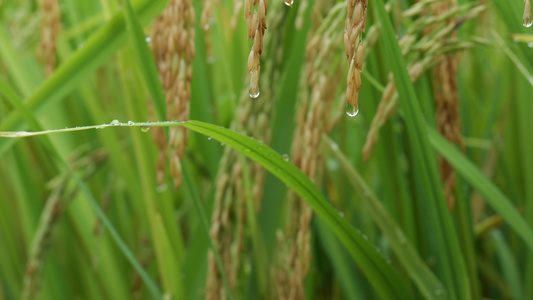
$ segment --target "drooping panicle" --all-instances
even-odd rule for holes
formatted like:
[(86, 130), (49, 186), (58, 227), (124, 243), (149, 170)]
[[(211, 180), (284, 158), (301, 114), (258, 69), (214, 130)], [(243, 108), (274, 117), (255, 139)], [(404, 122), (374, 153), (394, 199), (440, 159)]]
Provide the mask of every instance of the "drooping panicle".
[(250, 76), (249, 95), (253, 98), (257, 98), (260, 94), (259, 84), (260, 70), (260, 62), (259, 58), (261, 57), (263, 49), (263, 39), (266, 28), (267, 30), (266, 21), (266, 16), (268, 11), (267, 0), (245, 0), (244, 10), (244, 14), (247, 25), (248, 40), (253, 40), (253, 45), (249, 55), (247, 69)]
[[(150, 44), (164, 89), (167, 109), (167, 120), (187, 121), (189, 117), (189, 102), (191, 94), (192, 66), (192, 61), (195, 55), (195, 48), (194, 44), (195, 36), (194, 27), (195, 17), (192, 0), (171, 0), (166, 9), (156, 20), (153, 25)], [(174, 187), (178, 188), (181, 184), (181, 161), (187, 142), (187, 130), (182, 127), (171, 127), (169, 131), (168, 142), (166, 141), (164, 131), (160, 128), (154, 128), (154, 138), (159, 148), (159, 156), (157, 164), (157, 180), (160, 185), (164, 183), (165, 165), (167, 162), (170, 167), (170, 172), (174, 182)]]
[(349, 65), (347, 80), (346, 101), (346, 111), (349, 116), (355, 116), (358, 111), (358, 104), (359, 92), (361, 88), (361, 75), (363, 64), (363, 49), (362, 34), (365, 30), (366, 24), (368, 0), (347, 0), (346, 3), (347, 6), (346, 11), (347, 11), (344, 32), (344, 40), (345, 52)]
[[(304, 69), (299, 85), (298, 100), (296, 105), (295, 130), (289, 160), (313, 181), (320, 182), (323, 171), (324, 161), (323, 153), (320, 149), (323, 134), (328, 134), (337, 122), (342, 114), (330, 112), (339, 112), (335, 108), (344, 103), (343, 95), (336, 96), (341, 80), (342, 60), (334, 60), (335, 56), (342, 52), (341, 46), (336, 42), (342, 38), (344, 4), (340, 4), (330, 7), (326, 4), (314, 2), (313, 13), (319, 17), (312, 24), (318, 28), (311, 33), (306, 49)], [(289, 192), (286, 212), (285, 229), (277, 231), (277, 245), (272, 273), (273, 288), (276, 292), (275, 299), (305, 299), (305, 284), (312, 262), (312, 243), (311, 222), (313, 215), (312, 208), (293, 192)]]

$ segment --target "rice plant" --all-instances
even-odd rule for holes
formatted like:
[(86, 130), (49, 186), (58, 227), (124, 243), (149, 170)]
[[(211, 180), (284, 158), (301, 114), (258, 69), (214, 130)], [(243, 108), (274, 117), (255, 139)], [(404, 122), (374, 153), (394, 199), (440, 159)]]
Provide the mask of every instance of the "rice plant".
[(312, 1), (216, 0), (4, 0), (0, 2), (0, 299), (533, 299), (533, 103), (533, 29), (530, 0), (318, 0)]

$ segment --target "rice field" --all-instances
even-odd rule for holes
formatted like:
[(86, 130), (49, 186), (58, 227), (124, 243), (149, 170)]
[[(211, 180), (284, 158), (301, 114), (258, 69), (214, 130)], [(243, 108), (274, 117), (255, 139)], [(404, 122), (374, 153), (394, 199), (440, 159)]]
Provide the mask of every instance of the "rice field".
[(26, 299), (533, 299), (533, 47), (533, 20), (530, 0), (211, 0), (0, 0), (0, 300)]

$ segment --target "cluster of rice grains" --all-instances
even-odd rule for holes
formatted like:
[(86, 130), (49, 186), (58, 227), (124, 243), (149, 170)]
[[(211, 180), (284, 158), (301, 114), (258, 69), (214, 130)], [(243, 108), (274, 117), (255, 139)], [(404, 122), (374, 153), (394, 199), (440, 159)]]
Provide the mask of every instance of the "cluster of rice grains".
[[(459, 101), (457, 79), (457, 65), (458, 61), (457, 57), (451, 54), (446, 54), (441, 62), (434, 67), (433, 72), (434, 91), (437, 127), (440, 133), (448, 140), (453, 143), (457, 143), (464, 147), (461, 131), (461, 125), (459, 109)], [(441, 156), (439, 156), (439, 161), (440, 177), (444, 184), (444, 194), (450, 211), (452, 211), (455, 203), (453, 192), (455, 188), (455, 173), (450, 163)], [(443, 1), (432, 4), (432, 13), (436, 16), (444, 14), (451, 9), (458, 6), (455, 1)], [(456, 31), (452, 31), (447, 38), (452, 38), (456, 37)], [(455, 18), (451, 18), (447, 21), (450, 25), (456, 22)]]
[[(167, 120), (187, 121), (189, 117), (189, 102), (191, 94), (192, 66), (192, 60), (195, 55), (194, 41), (195, 37), (194, 28), (195, 16), (191, 0), (171, 0), (166, 9), (155, 21), (152, 28), (151, 49), (154, 56), (165, 93), (167, 110)], [(182, 179), (181, 172), (181, 161), (187, 142), (187, 130), (182, 127), (169, 127), (168, 150), (170, 165), (171, 175), (174, 181), (174, 187), (178, 188), (181, 184)], [(164, 183), (165, 165), (167, 158), (167, 144), (163, 128), (154, 128), (154, 138), (159, 148), (159, 156), (157, 166), (157, 180), (160, 185)]]
[(247, 67), (250, 77), (249, 96), (256, 99), (260, 94), (259, 82), (260, 72), (260, 62), (259, 58), (261, 57), (263, 49), (263, 38), (266, 28), (267, 0), (245, 0), (245, 10), (244, 12), (247, 25), (248, 40), (253, 39), (253, 45), (250, 54), (249, 54)]
[[(339, 109), (333, 109), (342, 73), (342, 67), (341, 60), (335, 58), (341, 50), (338, 42), (342, 37), (342, 19), (344, 4), (340, 3), (332, 8), (328, 7), (315, 8), (315, 13), (330, 12), (322, 20), (317, 30), (313, 33), (306, 49), (304, 73), (300, 81), (297, 106), (296, 127), (293, 139), (291, 153), (291, 162), (300, 169), (314, 182), (319, 182), (321, 177), (323, 162), (323, 152), (319, 150), (321, 145), (321, 138), (324, 133), (328, 134), (343, 114)], [(306, 276), (309, 270), (311, 259), (311, 242), (310, 223), (312, 216), (312, 210), (305, 202), (298, 198), (294, 192), (290, 191), (288, 196), (285, 229), (277, 231), (277, 247), (275, 261), (272, 271), (272, 283), (278, 299), (305, 299), (304, 286)], [(337, 104), (343, 105), (344, 101), (340, 100)]]
[(45, 64), (45, 73), (47, 77), (53, 72), (55, 64), (55, 60), (56, 40), (60, 30), (60, 9), (58, 0), (41, 0), (41, 26), (40, 30), (41, 36), (41, 52), (42, 58)]
[(346, 113), (350, 116), (355, 116), (358, 112), (358, 102), (359, 92), (361, 88), (361, 76), (363, 60), (363, 53), (362, 32), (365, 31), (367, 15), (367, 8), (368, 0), (347, 0), (347, 14), (344, 35), (344, 43), (346, 55), (349, 62), (349, 69), (347, 79), (346, 104)]
[[(425, 72), (433, 68), (436, 115), (437, 126), (441, 134), (451, 142), (462, 145), (461, 130), (459, 115), (459, 103), (456, 79), (457, 73), (457, 59), (454, 53), (473, 47), (476, 41), (471, 41), (467, 39), (457, 39), (455, 32), (457, 27), (467, 20), (476, 17), (486, 9), (484, 5), (467, 4), (458, 7), (454, 0), (424, 0), (417, 3), (403, 13), (403, 17), (419, 17), (412, 22), (405, 35), (399, 42), (403, 54), (415, 59), (408, 64), (408, 70), (412, 81), (416, 81)], [(379, 132), (384, 123), (392, 117), (398, 104), (398, 96), (391, 76), (385, 89), (376, 114), (372, 122), (363, 150), (363, 156), (365, 160), (369, 158), (379, 136)], [(441, 177), (444, 183), (444, 190), (449, 209), (453, 210), (453, 189), (455, 185), (455, 177), (452, 167), (440, 157), (439, 162)]]
[[(239, 280), (250, 264), (246, 254), (247, 250), (245, 236), (251, 230), (248, 225), (250, 217), (247, 213), (247, 209), (252, 205), (255, 211), (259, 210), (261, 197), (263, 193), (264, 169), (259, 165), (243, 158), (241, 154), (226, 146), (222, 157), (216, 180), (216, 190), (211, 225), (210, 234), (220, 255), (230, 286), (239, 294), (242, 289)], [(235, 117), (230, 125), (231, 129), (249, 136), (268, 145), (270, 141), (270, 130), (269, 121), (272, 116), (273, 103), (271, 95), (275, 94), (277, 85), (282, 69), (282, 35), (283, 23), (286, 19), (287, 12), (282, 6), (275, 2), (268, 17), (269, 31), (277, 33), (265, 35), (263, 47), (269, 54), (269, 59), (265, 60), (262, 81), (264, 85), (262, 93), (266, 101), (250, 101), (249, 90), (247, 86), (243, 91), (238, 104)], [(206, 299), (223, 299), (227, 297), (220, 272), (217, 267), (213, 253), (210, 251), (208, 255), (208, 266)], [(244, 176), (249, 179), (250, 186), (245, 186)]]
[[(53, 179), (48, 183), (51, 192), (46, 201), (40, 216), (38, 225), (31, 243), (31, 250), (28, 257), (26, 271), (24, 275), (21, 299), (39, 299), (40, 288), (43, 280), (43, 271), (46, 263), (47, 253), (51, 245), (52, 237), (69, 201), (75, 198), (79, 191), (78, 186), (71, 184), (72, 179), (69, 173), (62, 173)], [(69, 160), (73, 170), (79, 172), (83, 180), (87, 180), (91, 178), (100, 167), (104, 164), (107, 159), (107, 152), (101, 149), (93, 150), (87, 149), (82, 146)]]

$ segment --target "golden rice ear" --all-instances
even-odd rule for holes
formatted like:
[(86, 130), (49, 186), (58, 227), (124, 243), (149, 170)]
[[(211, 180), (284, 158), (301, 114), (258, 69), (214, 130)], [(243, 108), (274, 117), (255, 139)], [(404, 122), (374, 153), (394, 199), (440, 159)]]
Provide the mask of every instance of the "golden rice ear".
[[(189, 117), (190, 86), (192, 78), (192, 60), (195, 55), (194, 41), (195, 37), (194, 29), (195, 17), (191, 0), (171, 0), (166, 8), (153, 24), (150, 45), (164, 89), (167, 109), (167, 120), (187, 121)], [(156, 128), (152, 131), (159, 150), (159, 157), (157, 165), (157, 179), (159, 185), (163, 185), (165, 180), (164, 176), (166, 167), (169, 166), (175, 189), (179, 188), (182, 182), (181, 163), (187, 141), (186, 128), (174, 127), (169, 129), (168, 142), (162, 128)], [(210, 12), (205, 10), (202, 14), (202, 25), (207, 27)], [(153, 110), (151, 106), (151, 114), (153, 118)]]
[[(245, 269), (244, 258), (248, 251), (247, 246), (249, 242), (247, 238), (249, 212), (246, 207), (251, 204), (257, 213), (261, 205), (265, 171), (260, 165), (247, 161), (247, 179), (252, 184), (249, 190), (244, 184), (245, 178), (242, 157), (239, 153), (226, 147), (220, 161), (220, 165), (216, 180), (216, 193), (214, 199), (211, 227), (211, 237), (219, 253), (231, 288), (239, 290), (242, 286), (239, 280)], [(265, 10), (265, 19), (269, 17), (269, 29), (279, 33), (283, 32), (284, 18), (280, 12), (285, 8), (282, 4), (268, 8), (267, 1), (251, 1), (243, 3), (240, 8), (249, 6), (249, 10), (245, 8), (245, 18), (246, 26), (256, 24), (253, 28), (248, 28), (254, 32), (254, 43), (247, 57), (247, 67), (248, 77), (240, 98), (230, 127), (235, 130), (268, 144), (270, 139), (270, 120), (272, 119), (273, 101), (251, 101), (250, 96), (255, 97), (259, 96), (259, 81), (263, 81), (265, 87), (261, 90), (262, 94), (274, 95), (276, 90), (280, 86), (274, 80), (280, 76), (278, 65), (282, 65), (283, 49), (280, 39), (265, 37), (266, 20), (260, 20), (259, 16), (263, 14), (258, 11), (259, 5), (263, 3)], [(208, 263), (206, 299), (223, 299), (226, 293), (221, 274), (210, 254)], [(270, 54), (267, 60), (271, 67), (262, 72), (258, 53), (264, 51), (276, 50)], [(256, 15), (257, 21), (249, 20)]]
[(364, 57), (364, 52), (361, 33), (365, 31), (366, 21), (366, 12), (367, 0), (348, 0), (347, 4), (344, 40), (346, 56), (349, 62), (349, 70), (347, 80), (347, 89), (346, 93), (347, 109), (346, 113), (350, 116), (355, 116), (358, 111), (358, 97), (361, 86), (361, 75)]
[[(328, 9), (324, 7), (323, 1), (316, 1), (312, 12), (318, 16), (313, 21), (315, 27), (309, 37), (306, 49), (303, 73), (299, 85), (296, 115), (296, 126), (291, 147), (290, 162), (297, 167), (313, 181), (319, 181), (323, 172), (324, 158), (320, 149), (322, 135), (329, 133), (339, 119), (340, 114), (332, 113), (332, 108), (336, 108), (339, 103), (344, 103), (344, 94), (340, 98), (336, 95), (339, 87), (343, 82), (341, 69), (344, 61), (334, 58), (342, 49), (338, 41), (345, 35), (343, 22), (337, 22), (343, 19), (345, 3), (339, 3)], [(290, 192), (287, 201), (287, 212), (286, 227), (283, 233), (278, 232), (279, 239), (277, 243), (272, 274), (273, 285), (277, 293), (274, 299), (305, 299), (305, 283), (311, 261), (310, 224), (313, 214), (309, 206), (302, 202), (294, 193)], [(356, 99), (357, 89), (360, 85), (361, 78), (354, 59), (352, 59), (347, 82), (350, 98)], [(349, 28), (354, 27), (349, 23)], [(324, 15), (325, 10), (328, 14)]]
[(245, 0), (245, 11), (244, 13), (247, 25), (248, 39), (253, 39), (253, 46), (248, 58), (248, 66), (247, 71), (250, 76), (250, 97), (256, 98), (260, 95), (259, 88), (260, 64), (259, 57), (261, 57), (263, 49), (263, 39), (266, 28), (267, 0)]

